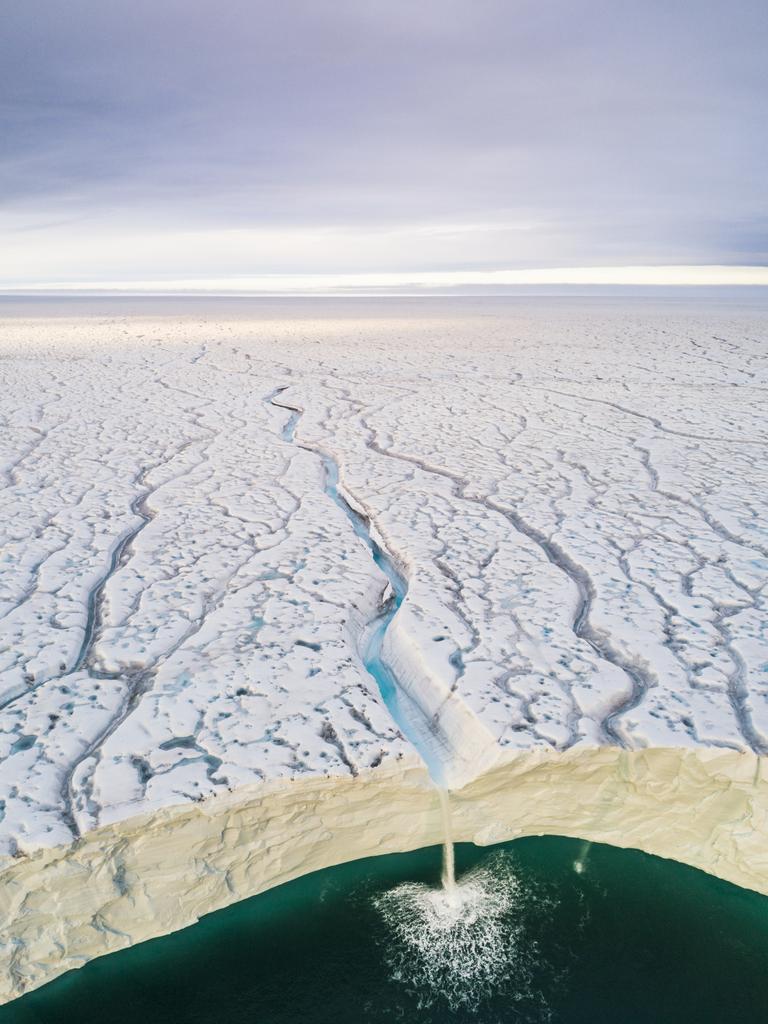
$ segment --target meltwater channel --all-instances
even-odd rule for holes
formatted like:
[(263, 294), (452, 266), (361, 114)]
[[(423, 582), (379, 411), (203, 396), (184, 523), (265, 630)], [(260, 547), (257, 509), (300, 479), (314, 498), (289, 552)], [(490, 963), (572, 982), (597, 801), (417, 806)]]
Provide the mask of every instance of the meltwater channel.
[(344, 513), (356, 534), (368, 549), (374, 563), (382, 572), (388, 581), (387, 593), (377, 616), (368, 624), (363, 638), (362, 657), (365, 668), (375, 681), (384, 703), (401, 732), (419, 754), (426, 765), (436, 786), (442, 791), (444, 746), (434, 724), (400, 684), (392, 670), (383, 657), (382, 650), (387, 631), (406, 597), (408, 584), (396, 561), (373, 536), (369, 521), (351, 505), (340, 489), (338, 464), (332, 456), (318, 447), (300, 444), (296, 440), (296, 429), (302, 414), (302, 409), (276, 400), (288, 387), (276, 388), (267, 398), (268, 404), (290, 413), (281, 431), (281, 438), (288, 443), (295, 444), (318, 457), (322, 463), (325, 493)]

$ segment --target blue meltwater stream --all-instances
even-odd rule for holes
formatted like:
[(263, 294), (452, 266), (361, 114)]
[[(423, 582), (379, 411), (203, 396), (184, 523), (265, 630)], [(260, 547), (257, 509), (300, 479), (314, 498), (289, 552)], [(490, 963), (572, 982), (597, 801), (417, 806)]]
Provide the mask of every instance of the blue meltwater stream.
[(448, 892), (453, 892), (455, 885), (453, 844), (451, 839), (449, 802), (444, 780), (445, 745), (435, 724), (399, 683), (395, 673), (383, 657), (383, 647), (386, 635), (407, 594), (408, 583), (393, 559), (372, 536), (369, 521), (355, 510), (339, 489), (339, 467), (334, 458), (322, 449), (296, 442), (296, 429), (302, 414), (301, 409), (276, 401), (277, 396), (287, 388), (278, 388), (267, 397), (267, 403), (290, 414), (281, 431), (281, 438), (288, 443), (298, 445), (321, 459), (324, 476), (324, 491), (346, 516), (356, 534), (368, 549), (374, 562), (388, 580), (387, 593), (377, 616), (368, 625), (364, 633), (361, 654), (364, 666), (376, 683), (382, 699), (403, 736), (408, 740), (423, 760), (438, 791), (443, 822), (444, 844), (443, 885)]

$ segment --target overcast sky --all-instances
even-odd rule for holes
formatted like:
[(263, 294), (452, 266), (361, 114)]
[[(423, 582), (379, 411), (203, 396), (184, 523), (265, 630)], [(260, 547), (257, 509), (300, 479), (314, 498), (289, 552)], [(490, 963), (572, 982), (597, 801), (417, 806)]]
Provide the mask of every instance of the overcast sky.
[(305, 0), (3, 0), (0, 24), (0, 284), (244, 277), (261, 274), (450, 271), (669, 264), (768, 264), (768, 3), (757, 0)]

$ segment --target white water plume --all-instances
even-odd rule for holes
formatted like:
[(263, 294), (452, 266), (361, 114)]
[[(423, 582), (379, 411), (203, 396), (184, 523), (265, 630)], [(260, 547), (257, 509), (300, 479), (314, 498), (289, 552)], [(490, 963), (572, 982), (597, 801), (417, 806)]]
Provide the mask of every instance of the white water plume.
[(385, 958), (394, 979), (405, 986), (423, 1008), (443, 1000), (451, 1009), (471, 1009), (487, 998), (503, 991), (513, 998), (525, 998), (528, 994), (531, 972), (531, 950), (523, 940), (523, 910), (526, 898), (508, 856), (496, 852), (449, 887), (435, 888), (419, 883), (405, 883), (375, 898), (374, 903), (386, 925), (387, 933), (384, 938)]

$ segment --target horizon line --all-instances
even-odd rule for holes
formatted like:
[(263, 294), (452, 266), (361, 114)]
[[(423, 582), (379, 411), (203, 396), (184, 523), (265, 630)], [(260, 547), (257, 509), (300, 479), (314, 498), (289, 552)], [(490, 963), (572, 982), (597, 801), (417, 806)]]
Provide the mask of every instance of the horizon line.
[(666, 287), (768, 287), (768, 266), (716, 265), (679, 265), (551, 268), (481, 271), (372, 272), (334, 273), (283, 273), (200, 278), (169, 278), (86, 281), (9, 282), (0, 286), (0, 295), (114, 295), (151, 296), (218, 295), (230, 297), (301, 297), (357, 295), (372, 296), (390, 294), (416, 297), (429, 294), (428, 289), (436, 289), (435, 296), (464, 289), (496, 287), (507, 288), (554, 286)]

